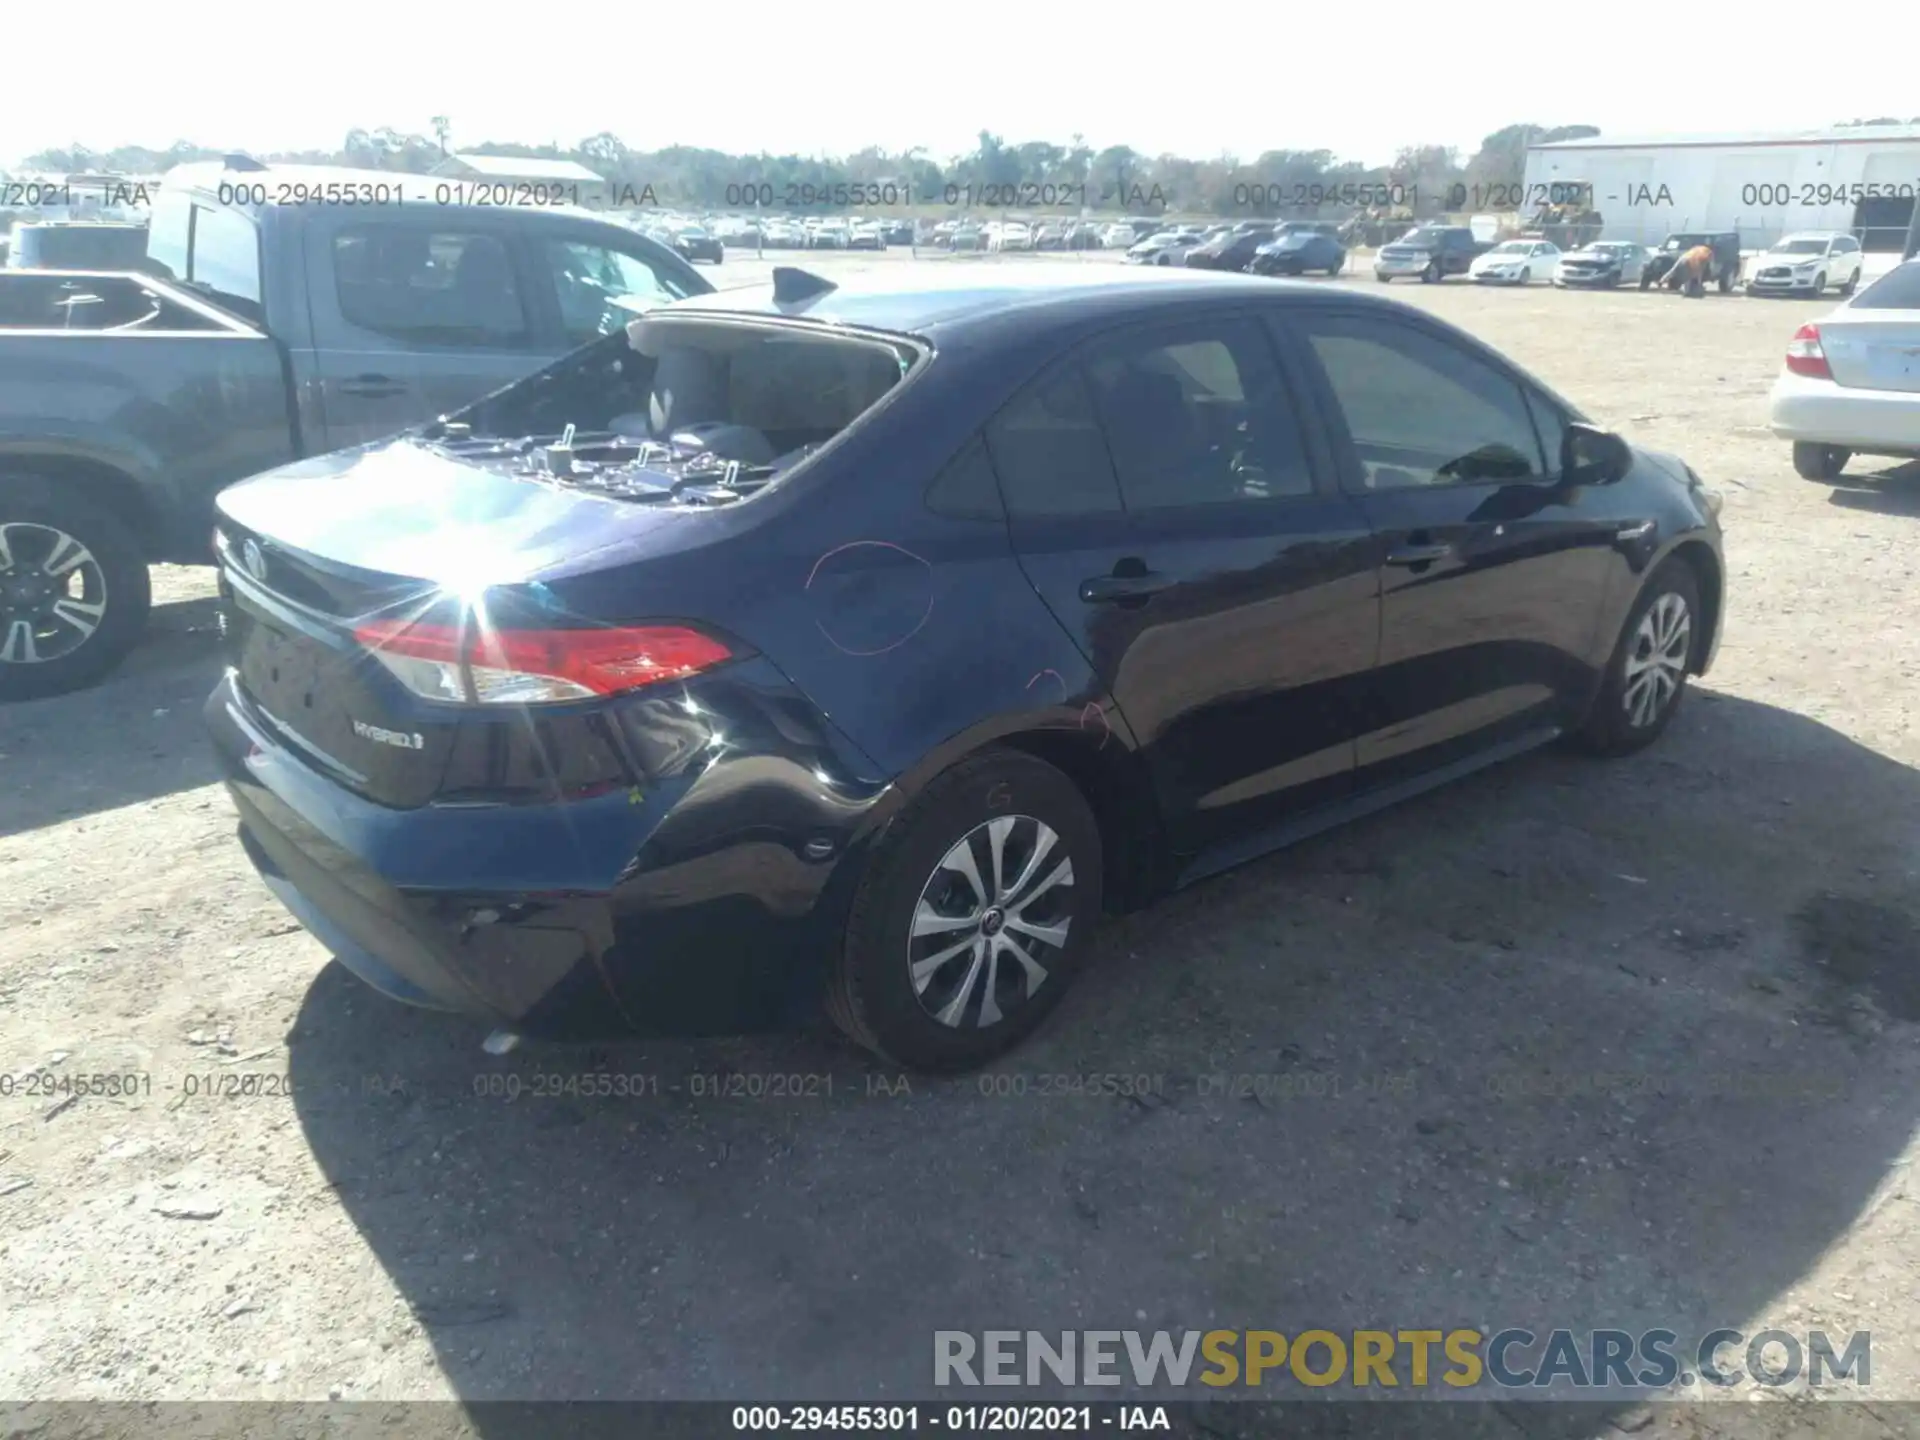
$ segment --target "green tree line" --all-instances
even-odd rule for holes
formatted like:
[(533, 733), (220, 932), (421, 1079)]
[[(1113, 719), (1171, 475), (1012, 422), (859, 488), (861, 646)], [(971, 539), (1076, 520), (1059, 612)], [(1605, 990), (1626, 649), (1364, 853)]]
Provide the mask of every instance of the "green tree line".
[[(874, 146), (837, 158), (765, 153), (742, 155), (686, 146), (639, 150), (606, 131), (572, 145), (487, 142), (459, 147), (463, 152), (576, 161), (605, 178), (616, 194), (649, 192), (659, 205), (692, 209), (727, 208), (750, 185), (783, 198), (791, 186), (817, 195), (838, 185), (909, 185), (916, 203), (940, 206), (955, 189), (1050, 190), (1067, 204), (1118, 212), (1240, 215), (1311, 209), (1351, 210), (1393, 196), (1424, 215), (1444, 208), (1449, 189), (1520, 183), (1527, 145), (1598, 135), (1595, 126), (1514, 124), (1488, 135), (1471, 157), (1450, 146), (1430, 144), (1404, 146), (1387, 166), (1366, 166), (1324, 150), (1271, 149), (1250, 160), (1227, 154), (1208, 159), (1145, 153), (1121, 144), (1096, 148), (1076, 134), (1065, 144), (1043, 141), (1014, 142), (984, 129), (969, 153), (936, 160), (922, 146), (896, 152)], [(338, 150), (271, 153), (259, 159), (422, 173), (449, 153), (450, 121), (436, 116), (430, 136), (384, 127), (351, 130)], [(220, 157), (225, 151), (180, 141), (162, 150), (129, 144), (101, 152), (77, 145), (28, 156), (26, 169), (60, 172), (104, 170), (133, 174), (157, 174), (177, 164)]]

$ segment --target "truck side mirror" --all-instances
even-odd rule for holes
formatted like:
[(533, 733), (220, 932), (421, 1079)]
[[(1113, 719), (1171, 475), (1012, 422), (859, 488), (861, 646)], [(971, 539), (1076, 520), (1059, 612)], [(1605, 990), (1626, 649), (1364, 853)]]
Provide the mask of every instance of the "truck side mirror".
[(1563, 483), (1571, 485), (1601, 485), (1614, 483), (1623, 478), (1633, 466), (1632, 450), (1621, 436), (1581, 422), (1570, 422), (1565, 429), (1561, 448), (1560, 465)]

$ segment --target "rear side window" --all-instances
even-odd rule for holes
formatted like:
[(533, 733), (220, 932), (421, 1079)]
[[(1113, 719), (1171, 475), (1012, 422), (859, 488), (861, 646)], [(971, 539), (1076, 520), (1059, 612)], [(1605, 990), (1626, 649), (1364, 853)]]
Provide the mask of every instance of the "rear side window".
[(1881, 277), (1861, 292), (1852, 300), (1850, 309), (1920, 309), (1920, 260), (1905, 262)]
[(334, 277), (342, 316), (355, 326), (413, 344), (503, 348), (525, 345), (531, 337), (510, 254), (501, 239), (490, 233), (398, 225), (369, 225), (342, 231), (332, 241)]
[(935, 513), (950, 518), (992, 520), (1004, 519), (1004, 509), (996, 477), (983, 440), (976, 435), (940, 473), (928, 488), (925, 504)]
[(1086, 368), (1128, 512), (1311, 494), (1312, 482), (1295, 417), (1263, 334), (1244, 321), (1174, 335), (1135, 337), (1101, 346), (1087, 358)]
[(1038, 382), (1003, 411), (987, 428), (987, 441), (1009, 513), (1015, 516), (1077, 515), (1119, 512), (1122, 508), (1118, 484), (1092, 400), (1078, 368), (1069, 366)]

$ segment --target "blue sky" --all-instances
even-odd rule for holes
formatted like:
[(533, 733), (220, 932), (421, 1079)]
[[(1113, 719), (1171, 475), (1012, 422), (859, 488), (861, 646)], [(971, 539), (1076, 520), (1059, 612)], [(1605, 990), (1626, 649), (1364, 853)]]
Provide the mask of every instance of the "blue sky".
[(960, 3), (662, 5), (583, 0), (551, 9), (418, 7), (353, 0), (279, 8), (204, 0), (133, 25), (100, 11), (104, 37), (76, 36), (62, 7), (33, 4), (10, 11), (0, 103), (0, 165), (48, 145), (168, 144), (176, 139), (256, 151), (335, 146), (353, 124), (425, 131), (435, 113), (452, 118), (455, 142), (573, 140), (606, 129), (642, 150), (679, 142), (733, 151), (849, 152), (870, 144), (925, 147), (936, 160), (968, 149), (983, 126), (1012, 141), (1085, 139), (1204, 157), (1274, 148), (1325, 148), (1374, 164), (1404, 143), (1453, 143), (1470, 152), (1482, 135), (1509, 122), (1590, 123), (1615, 132), (1797, 128), (1868, 115), (1920, 113), (1912, 66), (1920, 22), (1910, 3), (1881, 0), (1849, 6), (1831, 38), (1782, 43), (1778, 23), (1736, 6), (1729, 21), (1670, 39), (1663, 6), (1494, 5), (1266, 4), (1236, 16), (1231, 7), (964, 0)]

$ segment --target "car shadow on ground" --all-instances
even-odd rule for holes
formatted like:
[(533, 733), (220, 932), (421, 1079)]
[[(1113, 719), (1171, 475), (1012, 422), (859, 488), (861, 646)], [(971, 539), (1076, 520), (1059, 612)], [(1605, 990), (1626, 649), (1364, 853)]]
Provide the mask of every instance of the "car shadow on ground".
[(1844, 474), (1834, 481), (1829, 501), (1836, 506), (1893, 515), (1920, 516), (1920, 461), (1889, 464), (1871, 474)]
[[(217, 776), (200, 718), (201, 706), (220, 672), (216, 600), (204, 598), (155, 605), (146, 637), (114, 673), (92, 688), (61, 696), (0, 706), (0, 836), (26, 833), (63, 820), (158, 798), (211, 783)], [(75, 764), (76, 757), (90, 757), (93, 763)]]
[[(569, 1398), (1034, 1401), (1049, 1391), (933, 1389), (934, 1331), (1113, 1329), (1672, 1329), (1689, 1345), (1714, 1326), (1745, 1326), (1878, 1201), (1920, 1113), (1904, 1041), (1920, 1012), (1911, 858), (1920, 825), (1920, 775), (1807, 717), (1699, 690), (1657, 749), (1620, 763), (1541, 753), (1262, 861), (1108, 926), (1080, 987), (1029, 1046), (981, 1077), (904, 1080), (824, 1034), (482, 1054), (475, 1026), (387, 1003), (332, 964), (312, 984), (288, 1043), (298, 1117), (327, 1180), (429, 1335), (452, 1385), (467, 1402)], [(1613, 1395), (1602, 1410), (1525, 1404), (1423, 1413), (1422, 1434), (1594, 1435), (1637, 1402)], [(1209, 1433), (1369, 1434), (1392, 1419), (1339, 1405), (1269, 1425), (1210, 1419)], [(471, 1412), (487, 1434), (520, 1435), (515, 1410)], [(589, 1073), (626, 1095), (571, 1094), (565, 1077)], [(1291, 1378), (1257, 1396), (1308, 1396)], [(1142, 1399), (1130, 1385), (1077, 1398)], [(1837, 1354), (1853, 1321), (1831, 1316)]]

